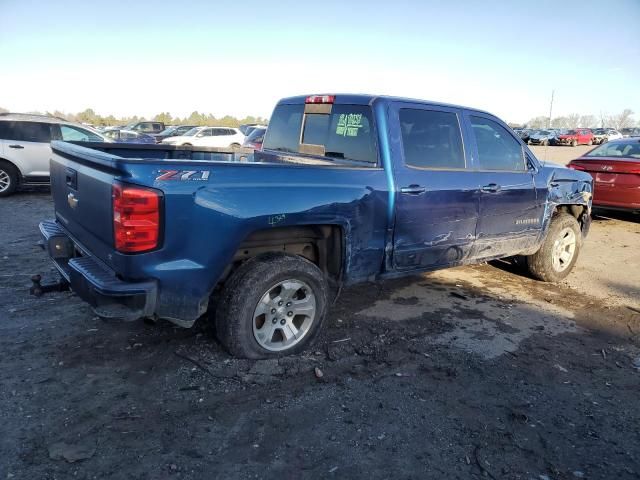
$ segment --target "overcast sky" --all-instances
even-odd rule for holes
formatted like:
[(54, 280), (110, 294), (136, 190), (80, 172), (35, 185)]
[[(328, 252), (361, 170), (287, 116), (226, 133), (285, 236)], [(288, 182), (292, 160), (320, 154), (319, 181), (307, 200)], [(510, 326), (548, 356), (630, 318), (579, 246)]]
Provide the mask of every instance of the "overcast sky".
[(14, 111), (49, 110), (76, 112), (90, 107), (100, 114), (151, 116), (163, 110), (182, 117), (195, 110), (206, 113), (268, 116), (278, 98), (297, 94), (346, 92), (387, 94), (448, 102), (486, 109), (508, 121), (521, 122), (538, 115), (548, 115), (551, 90), (555, 89), (554, 116), (576, 113), (587, 114), (614, 113), (630, 107), (640, 118), (640, 0), (590, 1), (387, 1), (226, 1), (54, 1), (0, 0), (0, 106)]

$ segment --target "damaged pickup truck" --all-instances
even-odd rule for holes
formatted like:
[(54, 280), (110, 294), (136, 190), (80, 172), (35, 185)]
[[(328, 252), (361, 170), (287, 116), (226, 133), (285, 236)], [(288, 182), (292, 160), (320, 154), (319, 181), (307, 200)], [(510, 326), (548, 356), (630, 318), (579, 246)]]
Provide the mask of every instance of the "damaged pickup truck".
[(78, 295), (92, 305), (99, 316), (126, 319), (166, 319), (188, 328), (212, 306), (218, 339), (234, 355), (253, 359), (299, 352), (320, 332), (331, 298), (341, 286), (507, 257), (522, 256), (532, 275), (542, 281), (557, 281), (570, 274), (590, 225), (592, 178), (587, 173), (541, 163), (504, 122), (492, 115), (475, 109), (409, 99), (359, 95), (317, 95), (282, 99), (273, 112), (262, 150), (240, 157), (230, 155), (223, 160), (203, 159), (196, 147), (175, 147), (181, 155), (158, 159), (153, 146), (138, 146), (135, 159), (63, 142), (52, 143), (51, 180), (56, 218), (40, 224), (44, 245), (63, 278)]

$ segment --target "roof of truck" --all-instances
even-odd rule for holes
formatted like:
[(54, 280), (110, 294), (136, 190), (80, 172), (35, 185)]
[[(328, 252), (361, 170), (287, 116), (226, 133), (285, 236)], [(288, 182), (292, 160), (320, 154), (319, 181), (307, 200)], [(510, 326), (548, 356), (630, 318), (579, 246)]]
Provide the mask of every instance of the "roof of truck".
[(420, 99), (382, 95), (366, 94), (328, 94), (314, 94), (288, 97), (281, 99), (277, 104), (304, 104), (307, 98), (311, 96), (328, 95), (333, 95), (335, 98), (333, 104), (344, 104), (369, 105), (378, 100), (398, 102), (403, 102), (462, 109), (474, 111), (494, 115), (489, 112), (480, 109), (458, 105)]

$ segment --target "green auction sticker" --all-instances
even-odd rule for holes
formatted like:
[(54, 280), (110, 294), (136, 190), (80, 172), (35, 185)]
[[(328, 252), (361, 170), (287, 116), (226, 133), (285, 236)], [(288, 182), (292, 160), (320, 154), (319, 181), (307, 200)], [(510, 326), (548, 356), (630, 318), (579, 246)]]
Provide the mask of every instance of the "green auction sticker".
[(356, 137), (360, 128), (362, 128), (362, 114), (349, 113), (351, 114), (340, 114), (336, 130), (336, 134), (339, 135), (352, 137)]

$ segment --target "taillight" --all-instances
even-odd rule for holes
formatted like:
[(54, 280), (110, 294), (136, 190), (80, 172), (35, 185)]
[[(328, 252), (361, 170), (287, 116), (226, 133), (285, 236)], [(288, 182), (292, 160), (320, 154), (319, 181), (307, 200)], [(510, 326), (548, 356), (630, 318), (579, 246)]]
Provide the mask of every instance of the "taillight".
[(308, 97), (307, 97), (305, 101), (306, 104), (333, 104), (335, 100), (335, 95), (313, 95)]
[(569, 164), (568, 167), (569, 168), (582, 171), (586, 171), (586, 168), (582, 166), (574, 164)]
[(114, 241), (116, 250), (125, 253), (138, 253), (158, 248), (160, 236), (160, 195), (156, 190), (119, 184), (113, 184), (112, 189), (113, 223), (114, 229)]

